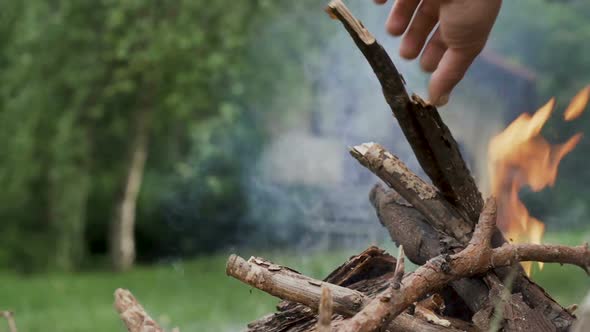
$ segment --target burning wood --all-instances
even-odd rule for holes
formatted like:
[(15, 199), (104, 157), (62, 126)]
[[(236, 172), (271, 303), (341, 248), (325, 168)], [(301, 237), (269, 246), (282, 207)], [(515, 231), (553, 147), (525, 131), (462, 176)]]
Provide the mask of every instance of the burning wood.
[[(395, 191), (385, 189), (378, 185), (370, 192), (370, 199), (382, 224), (401, 249), (398, 260), (373, 247), (354, 257), (322, 281), (311, 279), (288, 268), (257, 258), (247, 261), (233, 254), (228, 261), (227, 274), (284, 300), (278, 307), (279, 312), (248, 325), (250, 331), (310, 331), (314, 330), (361, 331), (469, 331), (499, 329), (506, 331), (568, 331), (576, 319), (572, 313), (555, 302), (546, 292), (527, 277), (519, 263), (531, 261), (577, 265), (590, 275), (590, 251), (587, 245), (573, 247), (532, 243), (508, 243), (496, 226), (496, 221), (512, 241), (515, 233), (503, 226), (516, 224), (530, 232), (535, 223), (521, 203), (513, 200), (521, 186), (527, 185), (537, 190), (553, 183), (559, 161), (570, 151), (581, 138), (577, 135), (561, 146), (552, 146), (539, 135), (553, 108), (553, 100), (533, 116), (523, 115), (490, 143), (495, 171), (492, 175), (494, 192), (498, 197), (498, 208), (494, 197), (484, 201), (459, 151), (458, 145), (436, 109), (418, 97), (407, 95), (404, 81), (390, 58), (373, 36), (340, 0), (335, 0), (329, 3), (328, 13), (341, 22), (374, 71), (382, 87), (385, 98), (411, 146), (420, 164), (432, 181), (432, 185), (418, 177), (401, 160), (378, 144), (368, 143), (351, 148), (351, 155), (380, 178)], [(564, 114), (564, 120), (569, 121), (579, 116), (590, 98), (590, 86), (576, 96)], [(412, 273), (404, 274), (404, 255), (420, 267)]]

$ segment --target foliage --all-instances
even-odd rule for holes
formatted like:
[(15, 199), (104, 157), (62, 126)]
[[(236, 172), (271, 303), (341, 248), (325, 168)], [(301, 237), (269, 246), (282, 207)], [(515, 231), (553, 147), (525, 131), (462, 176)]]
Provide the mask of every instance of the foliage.
[[(223, 150), (234, 141), (260, 145), (267, 127), (243, 119), (254, 119), (268, 108), (269, 97), (281, 90), (289, 91), (289, 79), (277, 86), (276, 77), (296, 78), (299, 59), (291, 54), (294, 48), (309, 42), (308, 33), (290, 29), (283, 39), (259, 40), (269, 22), (275, 22), (282, 11), (305, 11), (304, 1), (293, 4), (262, 0), (237, 2), (223, 1), (98, 1), (59, 0), (53, 1), (1, 2), (0, 7), (0, 141), (0, 184), (4, 189), (0, 194), (0, 217), (3, 221), (2, 241), (6, 244), (0, 252), (0, 263), (26, 270), (51, 267), (68, 271), (81, 265), (88, 250), (103, 252), (110, 220), (128, 168), (130, 143), (139, 112), (146, 112), (150, 119), (150, 141), (146, 183), (141, 195), (138, 234), (146, 234), (146, 240), (159, 240), (149, 229), (165, 231), (168, 226), (156, 208), (163, 206), (163, 190), (179, 194), (200, 187), (201, 204), (191, 211), (203, 224), (226, 205), (236, 207), (228, 221), (238, 222), (244, 213), (240, 191), (240, 163), (248, 158), (235, 158), (243, 151), (241, 146)], [(214, 237), (236, 227), (226, 226), (209, 236)], [(192, 176), (183, 175), (187, 167), (196, 169)], [(196, 199), (185, 195), (181, 200)]]

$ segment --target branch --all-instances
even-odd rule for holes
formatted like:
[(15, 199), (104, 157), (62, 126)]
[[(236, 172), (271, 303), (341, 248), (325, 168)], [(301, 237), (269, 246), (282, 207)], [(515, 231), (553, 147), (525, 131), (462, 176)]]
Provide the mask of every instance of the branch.
[(226, 268), (226, 274), (252, 286), (279, 298), (300, 303), (317, 310), (321, 296), (321, 286), (329, 288), (332, 294), (334, 311), (345, 316), (351, 316), (358, 312), (368, 301), (369, 299), (361, 293), (350, 289), (310, 278), (302, 275), (290, 269), (272, 263), (260, 258), (251, 258), (247, 261), (240, 257), (235, 255), (231, 255), (228, 260)]
[(321, 297), (319, 307), (317, 330), (319, 332), (331, 332), (331, 325), (333, 310), (333, 303), (332, 296), (329, 286), (328, 288), (324, 284), (321, 288)]
[(379, 296), (368, 304), (365, 308), (346, 323), (341, 330), (347, 332), (358, 331), (362, 332), (375, 331), (382, 326), (385, 326), (412, 304), (432, 292), (457, 279), (479, 275), (487, 272), (495, 267), (512, 265), (516, 261), (525, 261), (535, 257), (537, 261), (546, 262), (573, 263), (582, 267), (587, 271), (590, 267), (590, 252), (587, 245), (572, 248), (560, 246), (540, 245), (528, 245), (525, 251), (521, 245), (507, 245), (492, 250), (491, 243), (491, 238), (494, 232), (496, 217), (496, 204), (494, 199), (488, 199), (469, 245), (456, 255), (442, 255), (434, 258), (403, 279), (401, 288), (392, 295), (390, 290), (385, 291)]
[(434, 228), (454, 237), (463, 243), (467, 242), (471, 236), (471, 232), (473, 225), (466, 222), (461, 216), (439, 193), (434, 187), (424, 181), (410, 170), (403, 162), (380, 145), (375, 143), (365, 143), (360, 145), (350, 148), (350, 153), (354, 158), (384, 181), (426, 217), (428, 221)]
[(530, 261), (576, 265), (583, 269), (590, 276), (590, 251), (587, 244), (574, 247), (559, 245), (520, 244), (507, 244), (492, 250), (492, 254), (490, 266), (509, 266), (517, 262)]
[(472, 222), (476, 221), (483, 206), (483, 200), (473, 179), (462, 157), (457, 143), (444, 123), (435, 107), (426, 103), (416, 96), (409, 97), (405, 88), (405, 82), (387, 53), (383, 48), (353, 15), (341, 0), (333, 0), (327, 10), (331, 16), (337, 19), (341, 22), (369, 63), (381, 84), (384, 96), (414, 152), (420, 164), (435, 185), (451, 203), (459, 208)]
[(117, 289), (114, 294), (115, 300), (114, 306), (119, 314), (121, 319), (129, 332), (164, 332), (164, 331), (155, 320), (153, 320), (137, 300), (131, 293), (130, 291), (123, 289)]
[(7, 321), (9, 329), (10, 332), (18, 332), (14, 317), (14, 313), (11, 311), (2, 311), (1, 313), (2, 315)]
[(404, 249), (402, 244), (400, 247), (399, 245), (399, 251), (395, 272), (394, 270), (394, 275), (392, 279), (391, 288), (395, 290), (400, 289), (401, 287), (401, 283), (405, 273), (405, 262)]

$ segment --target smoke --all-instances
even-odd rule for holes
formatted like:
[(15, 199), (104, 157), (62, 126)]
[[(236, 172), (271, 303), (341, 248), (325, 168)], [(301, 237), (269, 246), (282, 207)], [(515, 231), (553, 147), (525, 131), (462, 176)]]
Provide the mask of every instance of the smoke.
[[(252, 219), (263, 224), (269, 238), (283, 244), (288, 243), (309, 247), (313, 244), (322, 243), (322, 248), (332, 242), (350, 247), (355, 245), (364, 246), (384, 239), (380, 226), (368, 201), (368, 191), (378, 180), (348, 155), (347, 147), (370, 141), (381, 143), (419, 174), (423, 174), (408, 144), (383, 97), (380, 86), (371, 69), (346, 32), (335, 22), (330, 22), (338, 27), (323, 40), (323, 47), (317, 56), (303, 57), (304, 85), (296, 104), (302, 109), (292, 106), (293, 99), (278, 99), (273, 107), (288, 108), (297, 113), (287, 115), (291, 121), (270, 123), (273, 136), (248, 178), (249, 204)], [(439, 111), (460, 144), (477, 180), (485, 188), (487, 142), (502, 126), (502, 108), (496, 96), (485, 88), (464, 82), (458, 88), (451, 103)], [(405, 61), (398, 56), (399, 40), (386, 34), (384, 24), (389, 8), (363, 3), (351, 4), (351, 9), (387, 50), (408, 84), (409, 91), (426, 97), (428, 76), (421, 71), (417, 63)], [(271, 25), (268, 29), (277, 29), (276, 24), (293, 24), (292, 18), (281, 18), (281, 22)]]

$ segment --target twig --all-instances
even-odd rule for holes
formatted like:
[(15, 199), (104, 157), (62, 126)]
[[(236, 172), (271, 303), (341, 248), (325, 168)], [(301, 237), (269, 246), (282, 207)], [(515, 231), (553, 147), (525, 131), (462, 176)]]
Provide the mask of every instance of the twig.
[(9, 329), (10, 332), (18, 332), (16, 324), (14, 317), (14, 312), (10, 311), (4, 311), (3, 310), (2, 315), (7, 321)]
[(391, 288), (395, 290), (400, 289), (402, 280), (404, 276), (405, 272), (405, 262), (404, 249), (402, 244), (399, 248), (398, 258), (397, 260), (396, 267), (392, 281)]
[(121, 319), (129, 332), (165, 332), (154, 319), (153, 320), (141, 305), (131, 293), (130, 291), (123, 289), (117, 289), (114, 294), (115, 300), (114, 306), (119, 314)]
[(317, 329), (318, 332), (331, 332), (331, 325), (333, 310), (333, 303), (331, 291), (329, 287), (322, 285), (321, 290), (321, 298), (320, 300), (319, 311)]
[(434, 291), (454, 280), (485, 273), (494, 267), (512, 265), (515, 261), (527, 261), (534, 258), (538, 261), (547, 262), (558, 262), (561, 258), (566, 263), (570, 263), (583, 267), (587, 272), (590, 267), (590, 252), (587, 246), (572, 247), (541, 245), (528, 245), (526, 251), (519, 245), (506, 245), (500, 248), (492, 249), (491, 244), (491, 237), (495, 228), (496, 210), (496, 202), (491, 198), (487, 201), (471, 240), (466, 248), (457, 254), (453, 255), (442, 255), (432, 259), (404, 279), (401, 287), (388, 301), (384, 301), (385, 295), (389, 295), (390, 290), (385, 291), (383, 296), (372, 301), (360, 312), (351, 319), (342, 327), (341, 331), (346, 332), (358, 331), (363, 332), (374, 331), (388, 323), (407, 308), (425, 295)]

